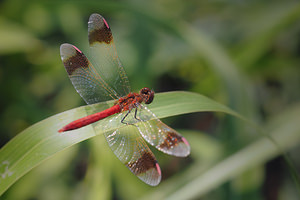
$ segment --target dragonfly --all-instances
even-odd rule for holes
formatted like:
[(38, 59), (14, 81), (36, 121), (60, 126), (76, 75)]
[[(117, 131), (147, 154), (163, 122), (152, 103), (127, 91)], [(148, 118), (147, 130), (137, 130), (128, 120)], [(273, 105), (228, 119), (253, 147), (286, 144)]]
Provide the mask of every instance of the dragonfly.
[[(186, 139), (176, 131), (165, 124), (156, 117), (145, 105), (152, 102), (154, 98), (154, 91), (148, 88), (143, 88), (137, 93), (131, 92), (130, 85), (124, 69), (117, 54), (112, 32), (106, 20), (100, 14), (92, 14), (89, 19), (88, 24), (88, 35), (90, 50), (91, 62), (76, 46), (66, 43), (61, 45), (60, 51), (62, 62), (73, 85), (77, 91), (87, 104), (93, 104), (114, 99), (115, 102), (113, 106), (107, 109), (73, 121), (61, 128), (58, 132), (64, 132), (69, 131), (93, 124), (95, 132), (100, 129), (107, 130), (104, 135), (109, 146), (113, 152), (118, 158), (131, 172), (148, 185), (155, 186), (160, 183), (162, 174), (160, 167), (154, 155), (145, 141), (159, 150), (170, 155), (180, 157), (187, 157), (190, 153), (190, 146)], [(100, 128), (96, 122), (100, 120), (106, 120)]]

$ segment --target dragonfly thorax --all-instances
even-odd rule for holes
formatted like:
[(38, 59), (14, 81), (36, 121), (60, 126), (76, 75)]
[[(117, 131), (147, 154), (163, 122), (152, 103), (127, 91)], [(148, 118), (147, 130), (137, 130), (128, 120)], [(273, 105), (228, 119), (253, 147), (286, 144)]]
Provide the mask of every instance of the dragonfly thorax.
[(154, 92), (148, 88), (142, 88), (139, 93), (129, 93), (127, 96), (123, 97), (120, 98), (117, 103), (118, 104), (120, 105), (122, 111), (129, 110), (130, 110), (139, 106), (139, 104), (143, 103), (144, 102), (146, 104), (150, 104), (153, 100), (154, 96)]

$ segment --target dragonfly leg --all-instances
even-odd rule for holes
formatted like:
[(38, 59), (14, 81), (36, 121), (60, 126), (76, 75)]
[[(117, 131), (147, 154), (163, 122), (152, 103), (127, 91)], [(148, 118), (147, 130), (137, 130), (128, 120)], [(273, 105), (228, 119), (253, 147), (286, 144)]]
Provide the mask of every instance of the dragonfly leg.
[(143, 121), (137, 116), (137, 108), (135, 108), (135, 111), (134, 118), (139, 121)]
[(137, 116), (137, 112), (138, 110), (136, 106), (135, 111), (135, 113), (134, 118), (139, 121), (142, 121), (143, 122), (147, 120), (144, 120)]
[(128, 110), (128, 111), (122, 119), (121, 122), (122, 123), (127, 125), (131, 124), (127, 122), (124, 122), (125, 118), (128, 116), (131, 111), (132, 110)]
[(137, 118), (137, 108), (135, 111), (134, 117), (137, 121), (136, 121), (134, 122), (126, 122), (125, 120), (130, 113), (131, 111), (131, 109), (129, 110), (128, 111), (123, 118), (122, 117), (121, 123), (128, 125), (132, 125), (137, 126), (135, 123), (138, 121), (141, 121), (143, 121), (141, 119)]

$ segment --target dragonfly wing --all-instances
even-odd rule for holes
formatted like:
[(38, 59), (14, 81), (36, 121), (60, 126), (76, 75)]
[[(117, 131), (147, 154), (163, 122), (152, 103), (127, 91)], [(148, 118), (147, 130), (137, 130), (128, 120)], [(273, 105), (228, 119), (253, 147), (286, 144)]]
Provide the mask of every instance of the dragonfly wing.
[(187, 157), (190, 153), (190, 146), (186, 139), (182, 136), (179, 133), (162, 122), (145, 106), (141, 105), (140, 113), (138, 111), (138, 116), (142, 121), (136, 124), (140, 133), (146, 141), (159, 150), (170, 155), (181, 157)]
[(107, 100), (116, 99), (120, 98), (119, 94), (106, 83), (103, 78), (98, 71), (81, 51), (76, 47), (70, 44), (62, 44), (60, 48), (60, 52), (63, 63), (71, 81), (77, 91), (80, 95), (86, 102), (87, 104), (91, 104)]
[(92, 14), (89, 19), (88, 26), (89, 43), (90, 45), (92, 62), (95, 64), (95, 68), (98, 73), (102, 75), (103, 79), (110, 85), (117, 94), (121, 96), (125, 96), (131, 91), (130, 87), (129, 82), (124, 69), (121, 64), (114, 44), (113, 37), (110, 27), (106, 21), (101, 15), (97, 14)]
[[(153, 186), (158, 185), (161, 179), (161, 171), (157, 161), (155, 157), (139, 133), (136, 127), (132, 125), (125, 125), (121, 127), (121, 128), (104, 133), (104, 135), (107, 141), (109, 146), (122, 163), (126, 165), (133, 174), (146, 183)], [(115, 117), (111, 118), (108, 122), (108, 126), (114, 126), (114, 123), (121, 123), (120, 121), (124, 115), (124, 113), (120, 113)], [(112, 127), (105, 127), (110, 128)]]

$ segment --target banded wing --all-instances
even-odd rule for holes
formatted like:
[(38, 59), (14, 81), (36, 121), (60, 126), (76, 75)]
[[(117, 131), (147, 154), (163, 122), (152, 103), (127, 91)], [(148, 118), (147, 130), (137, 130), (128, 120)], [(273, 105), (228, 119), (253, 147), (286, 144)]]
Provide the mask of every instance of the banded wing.
[(127, 95), (131, 91), (128, 79), (119, 59), (114, 43), (112, 33), (110, 27), (106, 21), (101, 15), (97, 14), (92, 14), (89, 19), (88, 26), (88, 34), (91, 53), (92, 62), (95, 61), (94, 64), (98, 72), (103, 78), (112, 88), (119, 96), (123, 96)]
[[(146, 183), (150, 185), (154, 186), (158, 185), (161, 179), (161, 171), (157, 161), (155, 157), (139, 133), (138, 129), (134, 126), (130, 125), (126, 125), (119, 128), (119, 129), (104, 133), (104, 134), (109, 146), (122, 163), (126, 165), (132, 173), (136, 175), (140, 179)], [(116, 116), (112, 118), (108, 121), (107, 126), (113, 126), (112, 124), (120, 122), (125, 113), (121, 113)]]
[(141, 108), (138, 113), (138, 116), (142, 121), (136, 124), (140, 133), (147, 142), (159, 150), (167, 154), (179, 157), (187, 157), (190, 153), (190, 146), (186, 139), (182, 136), (179, 133), (162, 122), (145, 106), (141, 105)]
[(79, 49), (72, 45), (66, 44), (61, 45), (60, 50), (61, 58), (71, 80), (76, 90), (87, 103), (90, 104), (113, 99), (117, 99), (128, 94), (130, 90), (129, 82), (123, 67), (122, 67), (114, 46), (112, 33), (105, 19), (100, 14), (92, 14), (88, 22), (89, 40), (92, 58), (92, 64), (87, 58)]
[(106, 100), (113, 99), (118, 99), (119, 95), (104, 81), (102, 77), (98, 72), (98, 71), (82, 52), (76, 47), (70, 44), (62, 44), (60, 48), (60, 52), (62, 61), (68, 74), (71, 81), (77, 91), (80, 95), (86, 102), (87, 104), (91, 104)]

